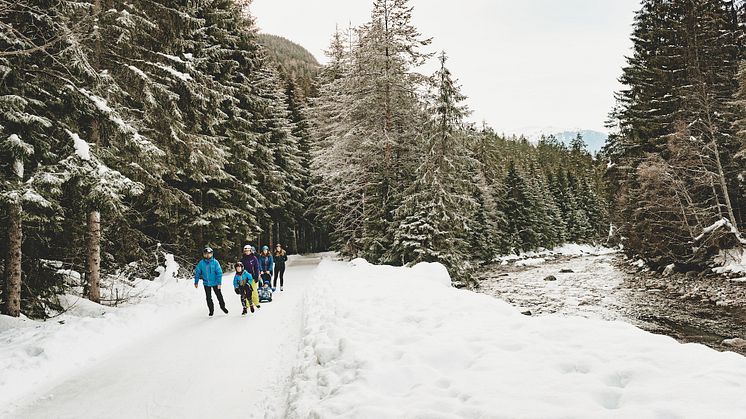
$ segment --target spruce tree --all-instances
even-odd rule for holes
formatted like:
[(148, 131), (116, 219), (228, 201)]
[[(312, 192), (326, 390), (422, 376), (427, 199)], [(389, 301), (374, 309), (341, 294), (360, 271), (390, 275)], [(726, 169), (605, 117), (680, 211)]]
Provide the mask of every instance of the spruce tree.
[(355, 130), (349, 112), (353, 105), (353, 73), (352, 52), (349, 46), (353, 44), (353, 32), (349, 31), (346, 36), (337, 31), (334, 35), (327, 53), (330, 61), (320, 73), (318, 97), (312, 99), (311, 107), (313, 117), (311, 131), (313, 137), (312, 156), (312, 175), (314, 179), (314, 185), (311, 189), (314, 209), (323, 224), (327, 225), (330, 230), (332, 245), (344, 255), (359, 256), (362, 250), (361, 237), (363, 236), (366, 180), (363, 173), (360, 143), (362, 139), (361, 133)]
[(417, 178), (407, 190), (402, 205), (396, 212), (395, 216), (400, 221), (394, 236), (394, 243), (386, 259), (393, 260), (400, 259), (402, 263), (432, 262), (436, 261), (444, 263), (454, 277), (460, 277), (467, 268), (467, 262), (474, 256), (467, 251), (470, 247), (468, 241), (474, 220), (476, 203), (472, 197), (473, 181), (471, 173), (476, 164), (470, 154), (467, 135), (464, 131), (464, 119), (470, 112), (462, 103), (465, 99), (446, 65), (446, 56), (443, 52), (440, 57), (441, 68), (433, 77), (435, 88), (430, 100), (429, 111), (431, 118), (425, 131), (427, 136), (421, 146), (422, 161), (415, 173)]
[(359, 29), (359, 40), (353, 55), (352, 90), (352, 107), (349, 112), (355, 128), (364, 132), (360, 146), (365, 186), (364, 211), (365, 222), (361, 240), (364, 255), (372, 261), (381, 262), (396, 262), (385, 257), (393, 242), (393, 233), (396, 227), (394, 216), (395, 209), (401, 204), (404, 191), (412, 180), (417, 160), (412, 152), (413, 147), (419, 140), (419, 129), (424, 121), (419, 91), (424, 78), (415, 70), (432, 55), (421, 52), (421, 48), (429, 44), (430, 39), (423, 39), (412, 23), (412, 8), (407, 0), (375, 0), (373, 6), (371, 21)]
[(519, 173), (514, 163), (510, 162), (504, 181), (505, 189), (504, 195), (501, 200), (501, 209), (507, 220), (508, 243), (512, 252), (534, 250), (540, 243), (539, 219), (540, 215), (536, 211), (534, 199), (524, 179)]
[(487, 169), (489, 164), (487, 160), (490, 154), (488, 150), (493, 148), (489, 137), (483, 132), (478, 132), (471, 136), (476, 164), (474, 170), (476, 174), (472, 190), (476, 201), (476, 208), (471, 228), (472, 233), (470, 239), (471, 247), (478, 250), (480, 260), (489, 261), (499, 255), (508, 251), (505, 241), (504, 225), (506, 221), (498, 205), (497, 198), (500, 194), (501, 179), (497, 179), (494, 173), (489, 173)]
[[(659, 207), (649, 205), (625, 195), (641, 189), (643, 179), (649, 185), (667, 187), (642, 178), (643, 173), (660, 170), (659, 157), (664, 162), (672, 159), (671, 147), (699, 147), (702, 161), (696, 165), (703, 169), (702, 176), (713, 181), (707, 190), (699, 189), (697, 179), (691, 178), (685, 190), (698, 191), (686, 205), (685, 213), (698, 213), (704, 209), (708, 214), (700, 218), (695, 229), (701, 230), (724, 217), (737, 228), (742, 210), (738, 198), (738, 166), (734, 158), (740, 145), (731, 126), (737, 118), (732, 98), (736, 92), (736, 77), (738, 61), (742, 53), (742, 37), (733, 1), (691, 0), (652, 0), (645, 2), (637, 17), (633, 38), (635, 52), (621, 80), (629, 87), (619, 94), (619, 107), (612, 115), (618, 129), (604, 153), (610, 158), (612, 168), (609, 173), (616, 200), (616, 218), (623, 234), (633, 243), (660, 242), (667, 237), (633, 221), (640, 218), (651, 218), (660, 213)], [(671, 236), (683, 238), (690, 235), (684, 223), (678, 224), (672, 221), (671, 228), (680, 228)], [(679, 245), (681, 260), (686, 261), (693, 251)], [(641, 253), (643, 257), (660, 260), (663, 254)], [(661, 243), (644, 249), (664, 249)], [(627, 251), (636, 252), (642, 248), (627, 246)], [(677, 191), (659, 191), (663, 197)]]
[[(0, 42), (0, 81), (4, 87), (0, 99), (0, 202), (4, 214), (0, 218), (7, 227), (0, 229), (8, 234), (8, 246), (1, 246), (7, 253), (3, 282), (3, 313), (19, 317), (21, 310), (23, 273), (36, 272), (39, 261), (21, 256), (45, 238), (44, 232), (34, 228), (30, 229), (30, 234), (24, 234), (24, 224), (36, 227), (46, 223), (55, 204), (37, 180), (45, 178), (65, 141), (60, 138), (60, 128), (55, 115), (62, 105), (72, 65), (67, 66), (62, 63), (80, 62), (84, 57), (78, 45), (65, 45), (65, 36), (70, 31), (64, 13), (72, 5), (68, 2), (40, 2), (20, 1), (3, 5), (0, 16), (5, 25)], [(49, 92), (62, 92), (56, 96)]]

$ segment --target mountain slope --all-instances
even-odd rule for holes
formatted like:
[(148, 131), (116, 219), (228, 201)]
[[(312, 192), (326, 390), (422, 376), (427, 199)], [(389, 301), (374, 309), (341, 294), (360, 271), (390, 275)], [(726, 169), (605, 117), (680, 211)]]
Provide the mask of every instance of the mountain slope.
[(276, 65), (285, 79), (293, 80), (306, 97), (311, 93), (313, 80), (320, 70), (321, 66), (315, 57), (306, 48), (283, 37), (269, 34), (258, 34), (258, 41), (263, 45), (268, 56)]

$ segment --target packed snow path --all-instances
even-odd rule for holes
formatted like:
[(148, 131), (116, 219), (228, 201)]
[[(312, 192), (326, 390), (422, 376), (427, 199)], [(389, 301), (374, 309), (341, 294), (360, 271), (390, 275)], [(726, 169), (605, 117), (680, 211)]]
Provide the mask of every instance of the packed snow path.
[(230, 313), (226, 316), (216, 307), (215, 317), (208, 318), (203, 289), (195, 290), (189, 281), (180, 284), (193, 290), (193, 304), (165, 330), (128, 346), (49, 389), (37, 389), (34, 394), (40, 398), (11, 414), (14, 418), (133, 418), (279, 417), (283, 416), (291, 372), (296, 363), (302, 327), (302, 299), (312, 282), (312, 273), (320, 259), (310, 258), (293, 258), (286, 271), (286, 291), (275, 293), (275, 301), (265, 304), (255, 313), (242, 316), (239, 300), (232, 290), (232, 274), (223, 278), (223, 293)]

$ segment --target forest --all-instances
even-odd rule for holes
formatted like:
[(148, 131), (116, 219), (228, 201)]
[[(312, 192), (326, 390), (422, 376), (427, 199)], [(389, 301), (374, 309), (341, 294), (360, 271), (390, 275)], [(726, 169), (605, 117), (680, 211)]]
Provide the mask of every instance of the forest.
[[(43, 318), (50, 310), (50, 296), (70, 288), (60, 270), (81, 272), (82, 293), (92, 301), (111, 304), (100, 292), (108, 277), (132, 274), (149, 275), (158, 264), (158, 249), (165, 249), (192, 264), (203, 246), (215, 247), (217, 259), (230, 264), (244, 244), (283, 243), (293, 254), (332, 250), (346, 257), (363, 257), (373, 263), (401, 265), (435, 261), (445, 264), (458, 286), (471, 284), (473, 271), (501, 255), (557, 246), (567, 242), (615, 245), (657, 267), (672, 263), (704, 267), (718, 252), (745, 244), (738, 230), (746, 218), (744, 130), (746, 97), (743, 34), (744, 11), (740, 2), (717, 0), (645, 0), (634, 24), (634, 50), (620, 78), (627, 88), (617, 93), (618, 105), (610, 114), (611, 139), (599, 155), (590, 155), (580, 135), (567, 145), (550, 136), (534, 144), (524, 138), (506, 137), (485, 124), (473, 123), (456, 75), (449, 70), (447, 52), (433, 51), (432, 41), (411, 23), (415, 11), (408, 0), (373, 0), (370, 18), (365, 24), (333, 32), (323, 67), (304, 48), (283, 38), (259, 33), (247, 0), (171, 1), (130, 1), (0, 0), (0, 206), (0, 248), (3, 313)], [(421, 74), (424, 63), (437, 63), (434, 74)]]
[(620, 79), (626, 87), (617, 93), (617, 106), (609, 117), (613, 132), (601, 156), (610, 163), (605, 178), (611, 191), (612, 222), (624, 240), (627, 253), (640, 256), (654, 268), (676, 263), (684, 269), (707, 267), (714, 256), (731, 249), (738, 254), (746, 242), (739, 231), (746, 221), (746, 150), (744, 141), (746, 132), (746, 49), (744, 45), (746, 10), (742, 1), (709, 0), (687, 1), (644, 1), (635, 19), (632, 37), (634, 48)]

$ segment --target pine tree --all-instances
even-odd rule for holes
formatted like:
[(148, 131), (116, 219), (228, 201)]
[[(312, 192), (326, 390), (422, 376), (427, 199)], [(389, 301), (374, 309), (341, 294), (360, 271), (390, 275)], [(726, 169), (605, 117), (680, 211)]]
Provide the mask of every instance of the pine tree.
[(312, 126), (313, 146), (312, 175), (314, 179), (314, 185), (311, 189), (315, 210), (320, 216), (321, 222), (328, 226), (333, 246), (346, 255), (359, 256), (362, 250), (361, 239), (363, 235), (366, 181), (363, 175), (360, 143), (362, 138), (354, 129), (350, 113), (354, 99), (350, 93), (353, 89), (353, 73), (352, 52), (350, 45), (354, 44), (353, 31), (348, 31), (345, 36), (337, 30), (334, 36), (327, 54), (330, 60), (319, 76), (320, 84), (318, 97), (312, 100)]
[[(649, 259), (671, 258), (671, 252), (655, 254), (656, 249), (667, 249), (666, 245), (658, 242), (669, 238), (634, 221), (658, 216), (664, 209), (643, 200), (642, 182), (651, 187), (673, 188), (679, 183), (659, 184), (646, 177), (651, 173), (673, 173), (679, 170), (667, 164), (674, 157), (671, 151), (683, 148), (698, 147), (702, 159), (697, 165), (705, 179), (712, 180), (709, 188), (700, 189), (699, 180), (685, 176), (684, 189), (659, 191), (661, 196), (696, 190), (697, 194), (687, 193), (692, 199), (686, 203), (684, 213), (698, 213), (705, 208), (709, 214), (700, 218), (695, 229), (701, 230), (724, 217), (737, 228), (742, 210), (738, 198), (737, 163), (732, 159), (740, 146), (731, 125), (737, 118), (732, 98), (736, 91), (735, 75), (742, 52), (742, 35), (733, 1), (696, 0), (645, 1), (635, 23), (635, 52), (621, 80), (629, 86), (619, 94), (619, 108), (611, 115), (619, 129), (605, 151), (613, 167), (609, 174), (616, 197), (616, 217), (621, 225), (621, 234), (640, 246), (626, 246), (629, 252), (646, 251), (640, 254)], [(669, 236), (683, 239), (690, 235), (687, 223), (672, 220), (665, 230), (675, 229)], [(692, 256), (692, 250), (677, 245), (678, 257), (685, 262)], [(678, 209), (672, 208), (663, 212), (681, 213)], [(630, 194), (634, 194), (641, 199), (631, 199)]]
[(446, 66), (446, 56), (444, 52), (440, 57), (441, 68), (434, 76), (435, 89), (430, 106), (431, 119), (426, 130), (427, 137), (422, 145), (422, 161), (416, 172), (416, 179), (407, 190), (402, 205), (396, 212), (395, 216), (400, 221), (394, 237), (394, 242), (387, 259), (394, 260), (399, 257), (402, 263), (432, 262), (437, 261), (448, 267), (454, 277), (458, 278), (466, 269), (466, 262), (474, 256), (466, 252), (475, 212), (476, 204), (471, 195), (473, 188), (472, 169), (477, 166), (468, 149), (467, 135), (464, 131), (464, 118), (470, 113), (462, 102), (466, 100)]
[(67, 130), (73, 151), (56, 165), (53, 183), (61, 186), (60, 191), (72, 191), (78, 198), (76, 205), (71, 208), (87, 214), (86, 238), (87, 262), (86, 295), (91, 301), (100, 302), (101, 238), (102, 240), (101, 219), (102, 213), (113, 218), (122, 217), (127, 205), (127, 196), (140, 195), (143, 191), (143, 186), (126, 177), (119, 172), (108, 167), (95, 155), (95, 148), (76, 133)]
[(62, 13), (70, 6), (69, 2), (19, 2), (3, 4), (0, 17), (4, 25), (3, 35), (0, 39), (0, 81), (3, 86), (3, 94), (0, 98), (0, 205), (5, 210), (0, 218), (7, 227), (8, 241), (7, 252), (3, 293), (3, 313), (18, 317), (21, 311), (23, 272), (35, 263), (31, 258), (23, 258), (24, 249), (34, 244), (43, 233), (34, 232), (24, 235), (24, 224), (38, 224), (45, 220), (54, 204), (34, 180), (44, 177), (49, 165), (53, 163), (60, 144), (52, 112), (62, 103), (59, 97), (48, 92), (64, 92), (66, 70), (60, 62), (80, 60), (81, 52), (77, 45), (66, 46), (62, 41), (69, 31)]
[(305, 252), (317, 250), (316, 242), (320, 239), (322, 232), (321, 226), (313, 221), (318, 217), (315, 211), (308, 193), (312, 185), (311, 169), (312, 155), (311, 151), (312, 145), (312, 139), (307, 102), (300, 94), (294, 80), (286, 80), (286, 102), (289, 113), (290, 121), (293, 127), (291, 133), (298, 141), (299, 164), (298, 181), (301, 194), (297, 199), (301, 207), (295, 208), (292, 217), (296, 223), (292, 227), (293, 249), (299, 252)]
[(645, 153), (659, 151), (665, 146), (665, 136), (672, 132), (673, 126), (681, 111), (681, 97), (674, 93), (686, 83), (683, 49), (679, 42), (684, 10), (680, 7), (681, 1), (661, 0), (645, 0), (636, 16), (632, 38), (635, 40), (633, 54), (628, 60), (628, 66), (624, 68), (621, 81), (627, 87), (616, 95), (620, 105), (611, 116), (618, 125), (619, 133), (611, 137), (608, 152), (615, 161), (627, 158), (641, 158)]
[(566, 226), (562, 214), (553, 197), (542, 173), (536, 169), (535, 161), (529, 161), (529, 167), (526, 171), (526, 175), (527, 193), (529, 198), (531, 209), (536, 215), (536, 225), (533, 227), (538, 235), (537, 241), (530, 243), (529, 249), (534, 249), (542, 247), (549, 248), (553, 248), (564, 243), (567, 239)]
[(505, 215), (508, 222), (507, 226), (508, 240), (511, 251), (525, 251), (532, 250), (540, 245), (540, 233), (537, 229), (540, 215), (536, 213), (533, 198), (525, 181), (518, 172), (514, 163), (510, 162), (507, 173), (503, 182), (506, 186), (504, 196), (501, 201), (501, 210)]
[(504, 228), (506, 221), (498, 205), (496, 197), (500, 196), (501, 179), (497, 179), (496, 174), (488, 170), (491, 154), (494, 150), (494, 142), (490, 141), (491, 137), (483, 131), (471, 136), (474, 146), (473, 154), (476, 160), (475, 177), (473, 192), (477, 204), (472, 227), (472, 234), (470, 240), (472, 247), (478, 249), (480, 260), (489, 261), (501, 254), (505, 253), (509, 250), (505, 242)]
[(740, 208), (740, 220), (743, 225), (746, 221), (746, 203), (743, 202), (746, 200), (746, 62), (742, 62), (739, 68), (738, 79), (739, 85), (734, 102), (738, 109), (738, 115), (734, 127), (741, 144), (739, 152), (734, 157), (734, 164), (742, 170), (737, 174), (738, 186), (738, 190), (735, 196), (739, 198)]
[(254, 84), (257, 94), (263, 99), (258, 127), (261, 133), (267, 136), (272, 155), (270, 162), (275, 168), (266, 179), (272, 183), (259, 185), (264, 192), (268, 211), (265, 223), (274, 234), (269, 234), (267, 242), (284, 241), (288, 237), (297, 217), (301, 216), (306, 192), (302, 189), (303, 173), (299, 140), (293, 133), (294, 127), (290, 119), (291, 115), (287, 107), (288, 99), (281, 87), (278, 74), (269, 67), (264, 67), (258, 74)]
[(24, 191), (24, 176), (25, 162), (34, 152), (33, 146), (25, 142), (16, 134), (12, 134), (0, 144), (1, 150), (11, 158), (7, 159), (12, 163), (12, 169), (15, 179), (4, 181), (2, 185), (3, 192), (0, 198), (8, 209), (8, 253), (5, 271), (7, 277), (5, 281), (3, 314), (19, 318), (21, 306), (22, 264), (23, 217), (23, 199), (27, 193), (34, 193), (29, 190)]
[(691, 84), (682, 89), (686, 99), (685, 107), (692, 115), (687, 117), (687, 122), (691, 121), (690, 128), (691, 135), (707, 144), (707, 150), (718, 187), (716, 194), (722, 199), (722, 208), (719, 217), (728, 219), (738, 229), (739, 221), (736, 216), (738, 209), (731, 198), (734, 190), (732, 185), (736, 185), (735, 174), (732, 157), (740, 147), (732, 127), (736, 111), (731, 102), (737, 90), (736, 76), (738, 67), (739, 43), (736, 24), (733, 20), (732, 2), (699, 1), (695, 7), (690, 7), (686, 23), (687, 69), (690, 76)]
[(504, 176), (502, 162), (504, 150), (499, 138), (492, 129), (485, 125), (479, 133), (475, 136), (476, 140), (472, 153), (478, 161), (476, 187), (475, 193), (478, 203), (473, 242), (483, 251), (483, 260), (490, 260), (496, 256), (508, 253), (511, 247), (507, 233), (507, 220), (499, 205), (505, 193)]
[(418, 92), (424, 78), (414, 71), (431, 56), (419, 50), (430, 43), (430, 39), (422, 39), (420, 33), (412, 24), (412, 8), (407, 0), (375, 0), (370, 22), (359, 29), (359, 41), (353, 55), (352, 89), (350, 93), (353, 100), (350, 115), (356, 129), (363, 131), (361, 145), (364, 184), (366, 184), (364, 203), (364, 227), (361, 240), (364, 255), (372, 261), (381, 262), (397, 262), (386, 258), (387, 251), (393, 242), (393, 232), (395, 228), (394, 211), (402, 202), (402, 193), (412, 180), (411, 176), (416, 168), (416, 159), (412, 152), (412, 147), (418, 140), (419, 128), (425, 122)]

